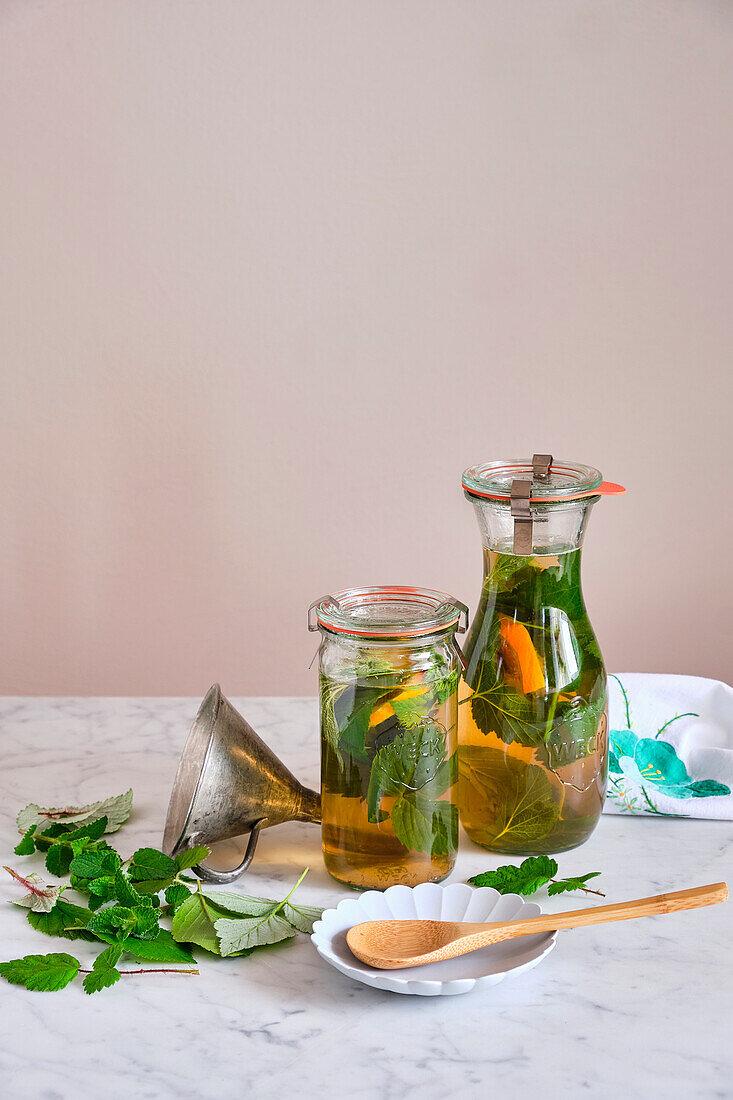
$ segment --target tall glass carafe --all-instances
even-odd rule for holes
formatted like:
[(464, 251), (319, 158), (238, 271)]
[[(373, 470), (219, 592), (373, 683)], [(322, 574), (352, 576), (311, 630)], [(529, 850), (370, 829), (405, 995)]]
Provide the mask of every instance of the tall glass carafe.
[(476, 511), (483, 545), (484, 577), (480, 601), (464, 648), (467, 665), (459, 696), (459, 807), (463, 825), (472, 840), (489, 850), (523, 855), (560, 852), (582, 844), (594, 829), (602, 810), (607, 780), (607, 692), (603, 659), (585, 607), (580, 578), (581, 547), (590, 510), (602, 494), (623, 492), (623, 488), (603, 481), (597, 469), (536, 454), (531, 462), (491, 462), (465, 471), (462, 484)]

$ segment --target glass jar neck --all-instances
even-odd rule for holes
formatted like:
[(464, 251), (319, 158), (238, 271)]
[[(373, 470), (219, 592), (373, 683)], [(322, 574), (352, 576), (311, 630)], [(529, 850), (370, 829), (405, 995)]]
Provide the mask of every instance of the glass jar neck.
[[(531, 504), (532, 528), (532, 552), (531, 557), (552, 556), (581, 549), (591, 507), (598, 500), (598, 496), (572, 501), (542, 505)], [(470, 497), (475, 509), (484, 551), (513, 555), (514, 551), (514, 519), (509, 502), (490, 500)], [(488, 556), (485, 552), (484, 558), (485, 564)]]
[(387, 636), (383, 637), (359, 636), (346, 633), (334, 632), (320, 627), (322, 643), (335, 645), (344, 651), (356, 655), (361, 655), (379, 651), (389, 652), (430, 650), (436, 646), (451, 643), (456, 630), (451, 628), (429, 634), (416, 636)]

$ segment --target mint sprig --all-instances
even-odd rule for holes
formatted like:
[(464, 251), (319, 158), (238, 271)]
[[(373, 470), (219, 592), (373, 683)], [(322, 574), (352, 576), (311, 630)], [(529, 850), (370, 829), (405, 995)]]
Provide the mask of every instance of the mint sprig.
[[(250, 955), (256, 948), (294, 938), (297, 931), (309, 932), (322, 910), (293, 904), (290, 897), (307, 872), (281, 902), (218, 891), (204, 892), (200, 882), (183, 874), (209, 856), (209, 848), (199, 846), (172, 857), (155, 848), (139, 848), (131, 858), (124, 858), (103, 839), (105, 832), (116, 831), (132, 805), (132, 792), (114, 799), (108, 799), (82, 807), (43, 811), (33, 803), (17, 816), (24, 835), (15, 850), (18, 856), (44, 852), (47, 868), (54, 874), (71, 878), (68, 885), (48, 884), (35, 872), (23, 875), (9, 867), (5, 869), (28, 892), (15, 903), (28, 908), (28, 922), (43, 934), (100, 943), (102, 949), (89, 970), (68, 953), (34, 954), (0, 964), (0, 976), (33, 990), (59, 990), (84, 973), (83, 988), (89, 995), (111, 986), (128, 974), (163, 973), (199, 974), (197, 969), (159, 968), (120, 969), (118, 964), (127, 956), (146, 962), (195, 964), (188, 945), (195, 943), (216, 955)], [(88, 906), (76, 905), (60, 895), (70, 889), (86, 897)], [(172, 930), (160, 926), (162, 917), (173, 917)]]
[(511, 865), (504, 865), (492, 871), (483, 872), (466, 880), (470, 884), (477, 887), (490, 887), (502, 894), (514, 893), (524, 896), (530, 895), (549, 883), (548, 894), (553, 895), (575, 891), (595, 894), (605, 898), (603, 892), (589, 888), (585, 885), (588, 880), (599, 876), (601, 872), (590, 872), (582, 876), (577, 876), (561, 879), (555, 877), (558, 873), (558, 864), (554, 859), (545, 855), (525, 858), (519, 866)]
[[(37, 821), (28, 826), (21, 840), (14, 850), (17, 855), (30, 855), (36, 850), (45, 852), (46, 869), (52, 874), (61, 877), (69, 873), (71, 863), (81, 854), (109, 850), (108, 843), (101, 839), (105, 832), (115, 831), (115, 825), (104, 814), (81, 825), (69, 822), (54, 821), (43, 829)], [(24, 810), (18, 816), (18, 821), (24, 820)]]

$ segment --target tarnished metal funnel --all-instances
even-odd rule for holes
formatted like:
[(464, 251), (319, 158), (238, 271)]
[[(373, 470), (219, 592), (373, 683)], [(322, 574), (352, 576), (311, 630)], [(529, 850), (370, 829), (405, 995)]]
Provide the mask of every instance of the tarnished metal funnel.
[(301, 785), (224, 696), (216, 683), (209, 690), (200, 707), (183, 750), (169, 804), (162, 845), (164, 851), (172, 855), (200, 843), (204, 845), (249, 833), (249, 841), (243, 861), (234, 870), (223, 872), (201, 865), (194, 869), (203, 880), (218, 883), (234, 881), (250, 865), (260, 830), (290, 820), (297, 820), (317, 823), (321, 821), (321, 800), (316, 792)]

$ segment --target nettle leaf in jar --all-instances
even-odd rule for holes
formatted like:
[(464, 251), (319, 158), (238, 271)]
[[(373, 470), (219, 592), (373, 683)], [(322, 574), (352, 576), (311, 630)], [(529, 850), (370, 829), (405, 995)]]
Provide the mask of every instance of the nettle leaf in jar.
[[(457, 836), (457, 811), (451, 802), (437, 800), (450, 788), (455, 776), (455, 759), (447, 757), (445, 731), (434, 722), (427, 720), (408, 729), (393, 741), (378, 751), (372, 764), (367, 800), (369, 822), (379, 823), (390, 818), (396, 838), (409, 850), (445, 855), (455, 847)], [(382, 798), (395, 796), (390, 814), (381, 806)]]
[(342, 695), (334, 702), (334, 711), (339, 729), (339, 746), (355, 760), (365, 763), (368, 759), (366, 739), (373, 713), (380, 704), (386, 702), (392, 695), (396, 694), (395, 690), (367, 687), (359, 687), (348, 695)]
[(344, 767), (344, 753), (360, 763), (368, 763), (367, 737), (370, 726), (379, 722), (375, 715), (380, 707), (400, 692), (395, 687), (377, 687), (360, 685), (357, 681), (347, 682), (333, 681), (322, 675), (320, 679), (321, 723), (324, 736), (336, 755), (340, 768)]
[(433, 804), (432, 828), (434, 837), (431, 852), (433, 856), (449, 855), (457, 849), (459, 820), (458, 808), (455, 804), (446, 800), (442, 800)]
[(432, 782), (437, 781), (442, 769), (442, 779), (436, 783), (435, 795), (442, 793), (447, 787), (448, 773), (445, 769), (446, 762), (446, 741), (444, 731), (434, 723), (428, 721), (404, 731), (403, 735), (382, 748), (376, 754), (372, 765), (367, 798), (367, 803), (370, 820), (375, 820), (380, 801), (384, 795), (399, 795), (407, 792), (416, 793)]
[(486, 830), (487, 839), (494, 842), (504, 839), (525, 842), (537, 841), (546, 836), (557, 820), (561, 809), (562, 791), (557, 788), (543, 768), (527, 764), (496, 749), (461, 747), (459, 757), (461, 781), (475, 789), (491, 820)]
[(447, 701), (458, 689), (459, 678), (459, 673), (457, 670), (443, 677), (434, 683), (434, 691), (435, 705), (441, 704)]
[(324, 738), (336, 756), (340, 767), (343, 768), (343, 757), (339, 748), (340, 732), (334, 709), (336, 700), (349, 689), (349, 685), (328, 679), (325, 675), (319, 676), (320, 698), (321, 728)]
[(445, 680), (440, 680), (435, 683), (427, 682), (404, 689), (391, 702), (391, 709), (403, 728), (413, 728), (432, 716), (440, 701), (437, 696), (439, 687)]

